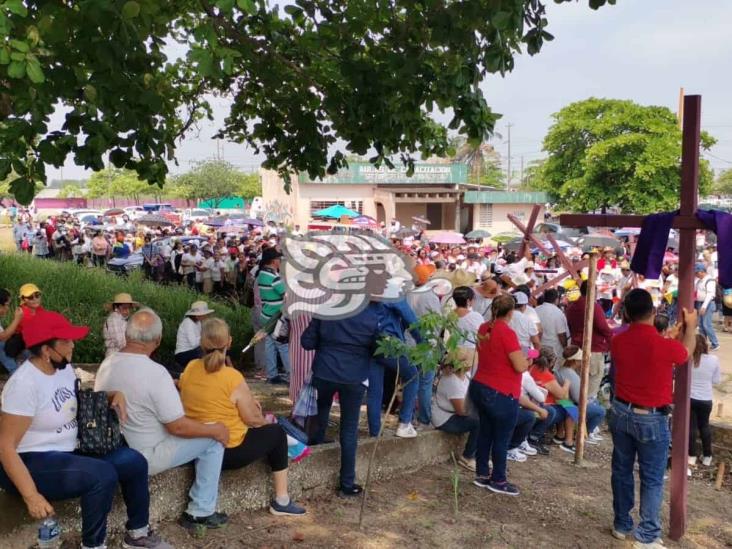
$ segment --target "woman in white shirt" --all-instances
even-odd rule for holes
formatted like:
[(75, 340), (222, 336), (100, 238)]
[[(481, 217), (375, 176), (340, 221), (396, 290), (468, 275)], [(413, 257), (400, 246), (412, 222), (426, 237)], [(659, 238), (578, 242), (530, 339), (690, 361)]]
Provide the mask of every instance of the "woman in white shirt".
[(713, 385), (719, 384), (721, 380), (720, 366), (718, 357), (709, 353), (706, 337), (697, 333), (696, 345), (693, 357), (693, 367), (691, 371), (691, 384), (690, 395), (691, 399), (689, 441), (689, 465), (695, 465), (697, 460), (696, 432), (698, 429), (702, 444), (703, 455), (702, 464), (706, 466), (711, 465), (712, 457), (711, 430), (709, 426), (709, 418), (712, 410), (713, 400)]
[(202, 351), (200, 346), (201, 340), (201, 324), (207, 317), (215, 312), (209, 308), (205, 301), (197, 301), (192, 304), (191, 309), (186, 312), (183, 320), (178, 328), (176, 340), (175, 355), (175, 360), (177, 364), (177, 369), (170, 372), (174, 379), (178, 379), (189, 362), (202, 356)]

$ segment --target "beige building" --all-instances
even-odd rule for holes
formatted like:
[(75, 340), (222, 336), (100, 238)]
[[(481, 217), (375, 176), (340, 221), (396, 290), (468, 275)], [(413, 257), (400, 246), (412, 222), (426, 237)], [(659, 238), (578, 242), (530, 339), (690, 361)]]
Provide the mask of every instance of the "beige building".
[[(506, 230), (506, 213), (513, 213), (520, 218), (527, 217), (534, 203), (525, 200), (538, 199), (541, 204), (546, 201), (545, 193), (521, 193), (479, 190), (484, 187), (468, 184), (468, 166), (463, 163), (417, 163), (413, 176), (407, 176), (405, 167), (390, 169), (384, 166), (377, 168), (367, 162), (349, 162), (349, 170), (342, 170), (321, 180), (312, 180), (304, 173), (293, 179), (291, 193), (285, 193), (283, 180), (273, 171), (262, 171), (262, 196), (263, 218), (300, 226), (304, 229), (311, 223), (315, 212), (339, 203), (359, 213), (387, 223), (396, 218), (401, 224), (410, 226), (415, 215), (430, 220), (429, 230), (455, 230), (465, 233), (475, 228), (484, 228), (494, 233)], [(492, 195), (495, 195), (496, 203), (491, 203)], [(516, 197), (516, 203), (511, 202), (512, 197)]]

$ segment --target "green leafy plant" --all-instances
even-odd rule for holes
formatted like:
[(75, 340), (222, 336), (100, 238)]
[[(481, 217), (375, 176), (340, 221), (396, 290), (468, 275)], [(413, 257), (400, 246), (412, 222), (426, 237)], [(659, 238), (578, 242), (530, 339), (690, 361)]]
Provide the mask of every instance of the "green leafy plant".
[[(416, 322), (408, 327), (410, 331), (415, 330), (419, 332), (422, 341), (413, 345), (393, 336), (384, 336), (379, 339), (375, 354), (391, 358), (397, 358), (404, 357), (421, 372), (428, 372), (435, 371), (442, 365), (449, 366), (458, 370), (462, 365), (458, 358), (458, 346), (465, 338), (466, 333), (458, 328), (458, 317), (453, 311), (445, 314), (431, 312), (421, 317)], [(362, 528), (369, 483), (373, 465), (383, 433), (386, 421), (385, 413), (371, 454), (369, 459), (359, 515), (359, 527)], [(412, 382), (415, 378), (411, 378), (397, 388), (394, 392), (386, 410), (391, 410), (399, 387)], [(399, 381), (399, 360), (397, 366), (396, 377)]]

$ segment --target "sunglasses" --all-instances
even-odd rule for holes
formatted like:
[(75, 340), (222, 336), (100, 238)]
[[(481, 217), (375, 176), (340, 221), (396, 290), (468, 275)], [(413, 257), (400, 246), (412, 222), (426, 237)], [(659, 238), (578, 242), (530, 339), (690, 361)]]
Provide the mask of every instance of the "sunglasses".
[(41, 298), (41, 294), (40, 292), (36, 292), (28, 296), (23, 296), (23, 298), (27, 300), (35, 299), (39, 299)]

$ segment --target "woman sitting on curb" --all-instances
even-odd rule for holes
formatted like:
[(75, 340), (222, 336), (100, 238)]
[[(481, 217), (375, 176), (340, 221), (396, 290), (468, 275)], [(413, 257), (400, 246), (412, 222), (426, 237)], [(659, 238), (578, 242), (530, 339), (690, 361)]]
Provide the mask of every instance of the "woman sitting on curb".
[(179, 387), (186, 416), (201, 422), (221, 422), (228, 428), (230, 436), (224, 452), (222, 469), (236, 469), (244, 467), (265, 457), (272, 470), (275, 496), (270, 505), (270, 513), (277, 515), (305, 515), (305, 510), (291, 501), (288, 492), (288, 449), (286, 433), (280, 425), (268, 423), (263, 416), (260, 404), (254, 399), (242, 374), (227, 363), (227, 354), (232, 342), (228, 325), (221, 319), (211, 318), (203, 321), (201, 328), (201, 347), (204, 357), (190, 361), (180, 378)]

